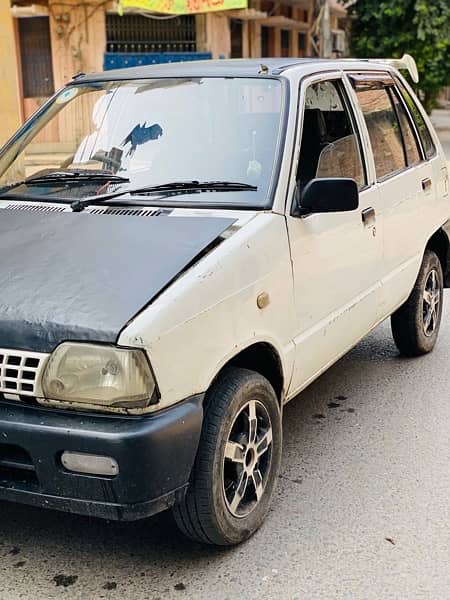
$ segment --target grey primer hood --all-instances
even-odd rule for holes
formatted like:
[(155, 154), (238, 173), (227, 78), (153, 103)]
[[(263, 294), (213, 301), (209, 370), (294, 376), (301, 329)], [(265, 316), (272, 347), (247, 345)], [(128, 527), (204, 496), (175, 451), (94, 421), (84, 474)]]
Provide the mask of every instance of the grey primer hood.
[(114, 343), (125, 325), (223, 232), (233, 223), (234, 219), (201, 217), (147, 217), (66, 213), (53, 214), (0, 209), (0, 347), (45, 352), (52, 351), (60, 342), (68, 340), (93, 341)]

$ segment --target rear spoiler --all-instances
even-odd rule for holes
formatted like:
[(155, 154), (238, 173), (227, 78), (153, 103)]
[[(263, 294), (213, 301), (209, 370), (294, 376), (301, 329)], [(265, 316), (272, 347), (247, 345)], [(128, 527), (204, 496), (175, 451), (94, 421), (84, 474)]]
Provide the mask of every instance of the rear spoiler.
[(414, 83), (418, 83), (419, 77), (417, 66), (415, 60), (412, 56), (408, 54), (404, 54), (400, 59), (393, 58), (383, 59), (369, 59), (370, 62), (381, 63), (387, 64), (395, 68), (400, 69), (407, 69)]

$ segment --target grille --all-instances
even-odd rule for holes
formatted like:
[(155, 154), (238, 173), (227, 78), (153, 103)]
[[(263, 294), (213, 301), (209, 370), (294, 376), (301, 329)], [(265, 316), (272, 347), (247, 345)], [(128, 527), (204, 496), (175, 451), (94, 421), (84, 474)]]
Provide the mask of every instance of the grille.
[(66, 210), (66, 208), (61, 206), (52, 205), (34, 204), (10, 204), (3, 209), (7, 210), (23, 211), (42, 212), (62, 212)]
[(36, 389), (40, 373), (44, 365), (48, 354), (21, 351), (0, 349), (0, 390), (6, 397), (10, 394), (17, 395), (36, 396)]
[[(171, 209), (129, 208), (113, 208), (109, 207), (101, 208), (91, 208), (87, 207), (86, 212), (98, 215), (102, 214), (115, 215), (126, 215), (148, 217), (152, 216), (167, 215), (171, 213)], [(2, 208), (5, 210), (39, 212), (70, 212), (70, 208), (68, 207), (40, 204), (25, 204), (21, 203), (15, 204), (12, 203)]]
[(141, 15), (125, 15), (121, 16), (110, 14), (106, 15), (106, 23), (107, 53), (131, 53), (196, 52), (196, 23), (195, 16), (191, 15), (179, 16), (173, 19), (156, 20), (147, 18)]
[(117, 208), (95, 208), (91, 209), (87, 209), (90, 214), (100, 214), (121, 215), (144, 216), (156, 216), (160, 215), (162, 211), (159, 209), (139, 209)]

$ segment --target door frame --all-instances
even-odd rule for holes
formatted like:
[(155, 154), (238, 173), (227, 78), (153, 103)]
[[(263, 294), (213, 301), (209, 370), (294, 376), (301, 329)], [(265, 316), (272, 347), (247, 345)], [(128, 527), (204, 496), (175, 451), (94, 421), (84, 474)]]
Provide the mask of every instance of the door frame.
[[(291, 253), (293, 252), (294, 241), (291, 237), (291, 229), (290, 220), (307, 220), (309, 216), (301, 217), (293, 217), (291, 213), (303, 130), (303, 116), (305, 108), (305, 98), (306, 90), (311, 84), (327, 81), (340, 81), (343, 88), (344, 96), (342, 101), (358, 140), (358, 146), (360, 151), (362, 165), (366, 178), (366, 184), (360, 191), (360, 198), (370, 197), (369, 204), (374, 204), (378, 197), (378, 189), (374, 181), (374, 167), (368, 134), (365, 123), (361, 124), (360, 120), (364, 118), (358, 111), (358, 106), (355, 102), (354, 92), (342, 69), (334, 69), (331, 71), (312, 74), (302, 77), (299, 81), (297, 109), (295, 125), (294, 146), (290, 168), (285, 209), (285, 214), (287, 221), (287, 229)], [(364, 298), (373, 298), (374, 310), (372, 322), (367, 324), (365, 331), (343, 347), (337, 348), (335, 353), (325, 359), (318, 367), (314, 373), (304, 379), (296, 378), (297, 367), (294, 366), (290, 387), (287, 394), (287, 401), (295, 396), (342, 356), (382, 320), (379, 313), (381, 290), (381, 282), (379, 278), (362, 293), (351, 300), (352, 305), (364, 304)], [(298, 328), (298, 303), (296, 313), (295, 333), (293, 337), (296, 348), (295, 353), (295, 361), (299, 360), (300, 347), (297, 340), (310, 338), (315, 336), (314, 331), (324, 321), (334, 322), (347, 312), (346, 308), (347, 304), (337, 307), (324, 318), (320, 319), (301, 334)], [(380, 269), (382, 261), (382, 223), (377, 223), (377, 239), (374, 243), (380, 252)], [(296, 287), (295, 257), (291, 254), (294, 286)], [(362, 201), (358, 210), (358, 215), (368, 202)], [(368, 243), (372, 242), (367, 231)], [(306, 335), (308, 330), (310, 334)]]

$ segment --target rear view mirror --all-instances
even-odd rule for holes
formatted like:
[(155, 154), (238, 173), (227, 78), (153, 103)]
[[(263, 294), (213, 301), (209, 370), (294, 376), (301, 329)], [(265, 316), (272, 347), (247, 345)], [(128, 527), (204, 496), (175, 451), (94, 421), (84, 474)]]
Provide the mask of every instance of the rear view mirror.
[(296, 189), (296, 206), (294, 207), (293, 216), (300, 216), (312, 213), (323, 213), (352, 211), (358, 208), (359, 204), (359, 196), (357, 183), (354, 179), (348, 178), (319, 178), (309, 181), (300, 194)]

